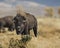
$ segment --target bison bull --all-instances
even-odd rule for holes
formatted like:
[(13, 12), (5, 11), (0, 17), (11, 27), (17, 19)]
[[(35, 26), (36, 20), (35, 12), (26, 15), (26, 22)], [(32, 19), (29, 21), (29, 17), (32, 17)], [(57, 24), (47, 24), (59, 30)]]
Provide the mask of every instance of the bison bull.
[(15, 27), (15, 25), (13, 21), (13, 16), (5, 16), (7, 17), (0, 18), (0, 33), (2, 29), (4, 32), (5, 29), (3, 28), (7, 27), (9, 31), (13, 31)]
[(36, 18), (32, 15), (28, 13), (24, 13), (27, 15), (25, 16), (23, 16), (19, 14), (18, 13), (14, 19), (16, 31), (17, 35), (21, 34), (26, 35), (30, 34), (30, 30), (33, 29), (35, 37), (37, 37), (37, 22)]

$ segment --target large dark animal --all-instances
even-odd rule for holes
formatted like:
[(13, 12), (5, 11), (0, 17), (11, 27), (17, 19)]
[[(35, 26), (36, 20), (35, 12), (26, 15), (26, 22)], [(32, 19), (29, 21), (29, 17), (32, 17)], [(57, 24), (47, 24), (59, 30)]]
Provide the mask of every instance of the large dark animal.
[(28, 13), (24, 13), (27, 15), (23, 16), (19, 14), (18, 13), (14, 19), (16, 31), (17, 34), (22, 34), (26, 35), (30, 34), (30, 30), (33, 29), (34, 33), (34, 34), (37, 38), (37, 22), (36, 18), (32, 15)]
[(13, 31), (15, 27), (15, 25), (13, 21), (13, 16), (6, 16), (2, 18), (0, 18), (0, 33), (2, 29), (3, 30), (6, 28), (8, 28), (9, 31)]

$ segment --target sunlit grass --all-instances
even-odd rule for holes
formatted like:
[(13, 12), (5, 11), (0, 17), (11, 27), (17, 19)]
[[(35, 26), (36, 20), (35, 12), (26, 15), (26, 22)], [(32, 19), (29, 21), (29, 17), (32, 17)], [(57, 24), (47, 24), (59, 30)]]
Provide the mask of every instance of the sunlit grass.
[[(28, 43), (26, 43), (27, 44), (27, 47), (26, 48), (60, 48), (60, 19), (59, 18), (37, 18), (38, 21), (38, 37), (37, 38), (34, 35), (33, 31), (31, 31), (31, 35), (30, 35), (32, 38), (29, 37), (26, 38), (25, 36), (18, 35), (16, 34), (16, 31), (10, 32), (9, 31), (6, 31), (5, 33), (0, 33), (0, 44), (2, 45), (3, 48), (8, 48), (10, 44), (10, 42), (12, 40), (11, 45), (13, 45), (13, 46), (16, 45), (15, 47), (18, 47), (18, 44), (19, 46), (21, 45), (19, 44), (19, 39), (20, 41), (23, 40), (23, 42), (25, 42), (28, 41)], [(16, 45), (17, 44), (17, 45)]]

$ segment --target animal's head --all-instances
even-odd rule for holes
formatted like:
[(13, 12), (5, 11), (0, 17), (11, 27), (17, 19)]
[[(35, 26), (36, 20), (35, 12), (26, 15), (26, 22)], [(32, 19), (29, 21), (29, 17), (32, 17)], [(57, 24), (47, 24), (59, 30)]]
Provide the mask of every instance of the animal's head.
[(17, 34), (21, 34), (24, 30), (26, 23), (26, 18), (23, 16), (16, 16), (14, 19), (15, 26)]

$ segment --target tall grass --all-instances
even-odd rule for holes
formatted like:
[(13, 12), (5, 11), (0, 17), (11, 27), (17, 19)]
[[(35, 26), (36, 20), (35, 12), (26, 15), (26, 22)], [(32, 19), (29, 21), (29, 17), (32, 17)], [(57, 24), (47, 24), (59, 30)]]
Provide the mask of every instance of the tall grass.
[(26, 48), (27, 47), (27, 43), (31, 40), (31, 37), (29, 36), (23, 36), (21, 39), (21, 40), (16, 39), (16, 40), (12, 38), (11, 37), (9, 44), (10, 42), (9, 47), (10, 48)]
[(0, 48), (3, 48), (1, 44), (0, 43)]

